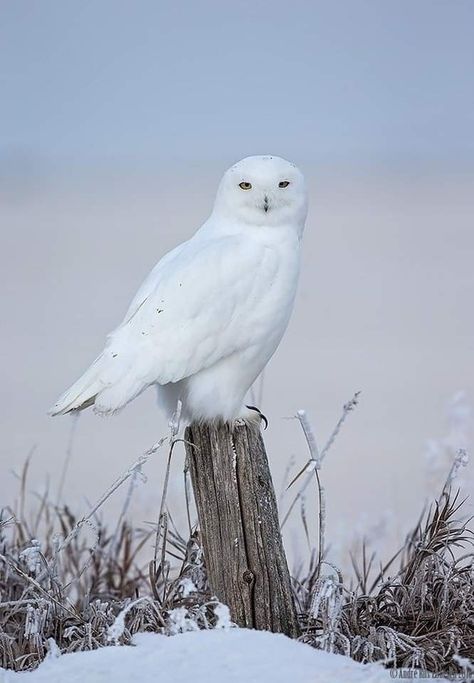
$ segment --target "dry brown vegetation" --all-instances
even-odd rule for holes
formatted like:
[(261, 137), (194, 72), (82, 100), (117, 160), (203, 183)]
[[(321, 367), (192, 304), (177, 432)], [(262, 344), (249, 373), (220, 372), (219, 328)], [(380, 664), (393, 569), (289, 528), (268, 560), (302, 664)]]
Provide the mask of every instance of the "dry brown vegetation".
[(79, 519), (66, 507), (53, 506), (46, 497), (41, 498), (31, 522), (24, 517), (27, 467), (22, 475), (22, 497), (16, 512), (7, 507), (0, 515), (0, 667), (22, 670), (34, 668), (50, 651), (69, 652), (94, 649), (119, 642), (129, 644), (132, 634), (141, 631), (152, 631), (171, 635), (182, 630), (213, 627), (219, 617), (218, 603), (210, 594), (207, 588), (202, 556), (196, 530), (186, 541), (176, 530), (169, 515), (165, 513), (166, 525), (163, 549), (158, 556), (145, 561), (146, 548), (152, 548), (157, 537), (156, 528), (131, 528), (125, 520), (111, 533), (97, 518), (90, 520)]
[(381, 661), (390, 667), (419, 668), (438, 674), (460, 673), (457, 657), (472, 658), (474, 654), (474, 555), (472, 550), (460, 554), (459, 550), (472, 545), (472, 533), (459, 518), (462, 506), (456, 495), (445, 492), (407, 538), (405, 544), (385, 566), (373, 577), (374, 555), (368, 556), (367, 548), (362, 546), (360, 557), (353, 559), (356, 578), (356, 588), (348, 589), (337, 569), (321, 578), (316, 561), (310, 573), (295, 583), (305, 632), (302, 640), (315, 646), (350, 656), (361, 662)]

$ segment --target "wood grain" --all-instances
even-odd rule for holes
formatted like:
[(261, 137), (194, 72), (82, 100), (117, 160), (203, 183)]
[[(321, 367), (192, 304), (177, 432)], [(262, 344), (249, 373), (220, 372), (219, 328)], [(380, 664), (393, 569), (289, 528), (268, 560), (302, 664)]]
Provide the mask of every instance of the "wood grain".
[(194, 424), (185, 430), (186, 449), (197, 508), (209, 581), (212, 590), (219, 600), (228, 605), (234, 622), (242, 627), (281, 632), (293, 637), (300, 635), (293, 599), (289, 573), (280, 532), (276, 500), (265, 448), (260, 430), (257, 426), (242, 426)]

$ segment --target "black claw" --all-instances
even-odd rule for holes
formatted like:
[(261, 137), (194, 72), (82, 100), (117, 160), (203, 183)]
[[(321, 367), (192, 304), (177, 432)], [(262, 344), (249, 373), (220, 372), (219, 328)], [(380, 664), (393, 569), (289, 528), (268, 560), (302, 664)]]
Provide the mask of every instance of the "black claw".
[(260, 416), (264, 424), (264, 430), (266, 430), (268, 426), (268, 421), (266, 417), (257, 407), (249, 405), (245, 405), (248, 409), (256, 411)]

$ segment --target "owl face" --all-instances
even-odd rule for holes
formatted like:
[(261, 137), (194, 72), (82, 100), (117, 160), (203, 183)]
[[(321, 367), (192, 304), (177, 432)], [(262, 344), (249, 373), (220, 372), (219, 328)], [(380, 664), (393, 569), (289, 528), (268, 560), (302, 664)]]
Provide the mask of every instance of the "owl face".
[(236, 220), (255, 225), (265, 225), (304, 224), (307, 210), (307, 193), (303, 175), (295, 165), (281, 158), (273, 156), (255, 156), (245, 158), (230, 168), (225, 174), (220, 184), (216, 200), (216, 207), (226, 212), (227, 216), (232, 215)]

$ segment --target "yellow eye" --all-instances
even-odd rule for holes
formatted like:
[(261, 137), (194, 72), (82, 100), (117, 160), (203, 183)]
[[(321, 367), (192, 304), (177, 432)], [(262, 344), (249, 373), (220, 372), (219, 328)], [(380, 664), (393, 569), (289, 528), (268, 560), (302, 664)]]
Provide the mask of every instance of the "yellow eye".
[(289, 186), (289, 181), (283, 181), (279, 182), (279, 188), (285, 188)]
[(242, 190), (250, 190), (252, 187), (251, 183), (243, 181), (243, 182), (240, 183), (239, 186)]

